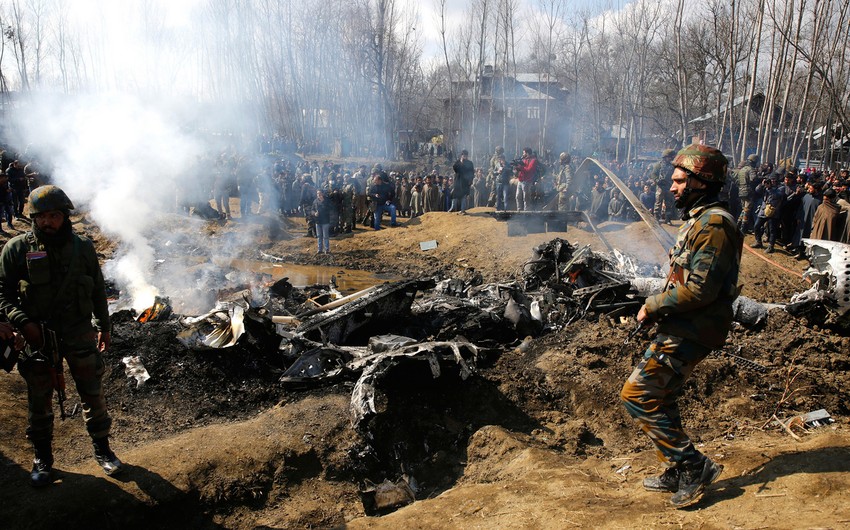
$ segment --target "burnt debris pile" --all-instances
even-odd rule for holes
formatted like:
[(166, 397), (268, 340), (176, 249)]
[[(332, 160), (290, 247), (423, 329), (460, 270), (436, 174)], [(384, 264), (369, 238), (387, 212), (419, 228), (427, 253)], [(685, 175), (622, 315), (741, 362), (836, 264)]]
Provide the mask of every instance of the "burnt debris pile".
[[(282, 400), (296, 399), (305, 392), (345, 392), (351, 394), (349, 423), (362, 441), (351, 461), (352, 477), (361, 482), (365, 505), (378, 512), (397, 502), (382, 500), (384, 490), (400, 493), (384, 482), (397, 483), (403, 477), (416, 498), (449, 486), (460, 474), (468, 436), (488, 422), (528, 431), (535, 423), (497, 390), (492, 383), (475, 376), (479, 369), (530, 336), (535, 336), (599, 309), (597, 305), (621, 303), (626, 310), (635, 305), (627, 285), (612, 263), (585, 249), (577, 249), (559, 239), (537, 250), (534, 271), (530, 266), (522, 279), (484, 285), (479, 275), (445, 279), (414, 279), (378, 285), (344, 297), (333, 284), (294, 288), (288, 281), (240, 274), (218, 274), (215, 292), (219, 298), (211, 310), (193, 317), (174, 312), (167, 298), (160, 298), (138, 318), (130, 310), (115, 313), (116, 329), (109, 380), (111, 400), (117, 400), (124, 413), (120, 419), (141, 441), (169, 431), (176, 431), (215, 420), (245, 418)], [(586, 289), (602, 284), (603, 288), (592, 294)], [(552, 258), (553, 264), (546, 270), (544, 260)], [(154, 419), (151, 410), (162, 411)]]
[[(606, 371), (605, 380), (622, 378), (614, 367), (631, 363), (622, 344), (623, 327), (637, 311), (646, 295), (663, 289), (663, 272), (616, 252), (602, 254), (556, 239), (537, 247), (517, 278), (489, 284), (472, 271), (462, 278), (417, 278), (377, 285), (345, 296), (332, 283), (298, 288), (287, 281), (235, 273), (220, 274), (215, 306), (206, 313), (191, 317), (173, 312), (168, 298), (160, 298), (139, 317), (127, 310), (114, 313), (115, 327), (107, 394), (120, 408), (116, 429), (134, 436), (137, 443), (208, 422), (247, 418), (279, 402), (295, 401), (307, 394), (343, 393), (351, 397), (347, 423), (356, 435), (337, 477), (358, 482), (365, 510), (379, 514), (450, 487), (462, 474), (470, 436), (483, 425), (494, 424), (529, 433), (539, 428), (540, 416), (513, 394), (511, 383), (500, 385), (497, 375), (512, 366), (524, 374), (532, 374), (525, 351), (533, 338), (573, 326), (569, 333), (550, 336), (541, 343), (560, 344), (557, 337), (582, 333), (604, 350), (618, 343), (616, 359), (576, 341), (562, 357), (574, 360), (534, 381), (542, 403), (571, 389), (571, 396), (581, 400), (583, 388), (570, 382), (575, 370)], [(714, 383), (696, 378), (708, 397), (736, 374), (745, 376), (733, 384), (770, 389), (769, 380), (788, 364), (800, 363), (799, 342), (769, 346), (778, 356), (761, 353), (764, 333), (784, 325), (780, 322), (766, 323), (768, 312), (793, 320), (784, 306), (773, 309), (741, 296), (736, 319), (741, 325), (732, 334), (739, 347), (715, 359)], [(832, 298), (814, 294), (805, 303), (841, 308), (834, 264), (821, 267), (814, 292), (830, 290)], [(843, 414), (840, 401), (808, 399), (792, 403), (800, 408), (815, 406)], [(846, 371), (837, 355), (821, 362), (818, 367)], [(832, 350), (847, 341), (826, 342)], [(816, 386), (819, 378), (813, 376), (805, 381)], [(610, 336), (591, 338), (592, 332)], [(491, 376), (478, 375), (492, 368)]]
[(797, 316), (805, 316), (811, 321), (846, 330), (850, 329), (850, 245), (831, 241), (808, 239), (803, 240), (810, 266), (804, 274), (804, 278), (811, 286), (808, 290), (794, 295), (786, 308), (787, 313)]
[(642, 301), (630, 280), (640, 273), (660, 275), (660, 271), (654, 270), (649, 266), (638, 264), (624, 255), (616, 252), (609, 256), (591, 251), (589, 246), (576, 247), (560, 239), (555, 239), (534, 249), (532, 258), (523, 266), (523, 292), (533, 300), (529, 305), (532, 318), (539, 319), (547, 328), (556, 329), (582, 318), (603, 314), (613, 317), (636, 313)]

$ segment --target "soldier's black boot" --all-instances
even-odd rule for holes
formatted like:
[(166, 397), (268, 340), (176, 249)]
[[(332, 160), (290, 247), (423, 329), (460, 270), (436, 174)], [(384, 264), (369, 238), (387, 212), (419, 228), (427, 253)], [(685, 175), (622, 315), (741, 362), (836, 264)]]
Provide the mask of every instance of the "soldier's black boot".
[(54, 461), (53, 457), (51, 440), (33, 442), (35, 455), (33, 462), (33, 466), (30, 477), (32, 486), (38, 488), (44, 487), (50, 485), (52, 481), (51, 474)]
[(680, 471), (678, 467), (669, 467), (661, 475), (657, 476), (648, 477), (644, 479), (643, 484), (644, 488), (648, 491), (657, 492), (667, 492), (674, 493), (678, 491), (680, 478)]
[(716, 480), (722, 472), (723, 466), (715, 463), (707, 457), (703, 457), (703, 459), (694, 464), (684, 464), (681, 471), (678, 490), (674, 494), (671, 499), (671, 503), (677, 508), (683, 508), (694, 504), (699, 501), (705, 492), (705, 488)]
[(751, 248), (756, 249), (764, 248), (762, 241), (760, 238), (757, 238), (755, 243), (753, 244)]
[(93, 445), (95, 457), (98, 463), (107, 475), (115, 475), (119, 473), (123, 470), (123, 465), (110, 448), (108, 436), (103, 438), (93, 439)]

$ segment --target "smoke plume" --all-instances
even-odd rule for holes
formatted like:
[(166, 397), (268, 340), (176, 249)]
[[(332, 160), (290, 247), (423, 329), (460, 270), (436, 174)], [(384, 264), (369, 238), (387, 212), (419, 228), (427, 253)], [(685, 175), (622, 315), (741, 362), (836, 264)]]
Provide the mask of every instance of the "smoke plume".
[(158, 292), (154, 279), (155, 252), (151, 242), (161, 213), (175, 210), (175, 191), (179, 182), (196, 176), (189, 170), (204, 148), (197, 138), (185, 133), (160, 110), (128, 95), (71, 96), (36, 96), (12, 114), (6, 140), (11, 146), (26, 146), (26, 156), (33, 157), (50, 171), (54, 183), (64, 189), (78, 209), (88, 209), (93, 219), (107, 235), (119, 242), (119, 248), (108, 272), (129, 295), (133, 308), (146, 308)]

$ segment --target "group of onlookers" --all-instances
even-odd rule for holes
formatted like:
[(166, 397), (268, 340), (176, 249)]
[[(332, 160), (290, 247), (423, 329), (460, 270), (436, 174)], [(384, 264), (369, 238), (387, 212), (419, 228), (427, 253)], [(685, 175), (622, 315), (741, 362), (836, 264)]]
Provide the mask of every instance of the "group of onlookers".
[(791, 163), (758, 166), (758, 158), (753, 155), (734, 172), (737, 195), (732, 201), (739, 212), (739, 228), (755, 235), (754, 248), (762, 248), (766, 237), (766, 253), (773, 253), (778, 243), (803, 258), (802, 238), (820, 239), (850, 243), (850, 203), (848, 199), (848, 184), (850, 177), (847, 169), (836, 171), (799, 170)]
[(24, 153), (18, 153), (0, 148), (0, 234), (6, 234), (3, 226), (3, 222), (9, 230), (16, 230), (13, 221), (18, 221), (29, 227), (30, 221), (24, 213), (24, 206), (31, 191), (41, 185), (49, 182), (49, 176), (40, 168), (36, 159)]
[[(584, 210), (595, 223), (610, 220), (626, 222), (639, 219), (636, 211), (607, 175), (594, 173), (576, 186), (571, 154), (564, 152), (556, 162), (540, 161), (533, 150), (525, 147), (520, 158), (508, 159), (503, 148), (497, 147), (489, 162), (476, 168), (465, 149), (451, 167), (426, 170), (385, 171), (380, 164), (355, 166), (290, 158), (273, 158), (267, 153), (243, 153), (230, 149), (198, 158), (194, 178), (182, 179), (175, 191), (177, 208), (211, 219), (231, 219), (230, 198), (239, 197), (239, 218), (272, 211), (283, 215), (302, 215), (307, 219), (309, 235), (319, 238), (319, 252), (329, 252), (327, 241), (331, 235), (352, 232), (359, 224), (379, 230), (385, 212), (394, 226), (398, 217), (415, 217), (437, 211), (465, 213), (468, 208), (487, 206), (502, 210)], [(735, 168), (730, 168), (722, 194), (743, 231), (755, 235), (755, 248), (764, 247), (769, 254), (780, 245), (802, 257), (802, 238), (808, 238), (850, 242), (850, 203), (847, 190), (850, 174), (846, 169), (838, 171), (799, 170), (789, 162), (760, 164), (757, 155), (751, 155)], [(641, 203), (663, 223), (678, 216), (669, 192), (673, 150), (668, 148), (657, 163), (607, 164)], [(0, 149), (0, 232), (17, 220), (28, 225), (23, 206), (30, 191), (50, 179), (31, 156)], [(278, 144), (292, 139), (274, 138)]]

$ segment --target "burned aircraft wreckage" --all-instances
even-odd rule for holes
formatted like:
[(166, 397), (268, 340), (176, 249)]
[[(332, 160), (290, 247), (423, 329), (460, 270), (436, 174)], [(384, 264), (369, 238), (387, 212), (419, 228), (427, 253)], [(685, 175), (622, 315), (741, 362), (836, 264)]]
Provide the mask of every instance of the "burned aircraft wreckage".
[[(295, 288), (285, 279), (237, 291), (206, 314), (194, 317), (172, 315), (167, 299), (162, 298), (138, 320), (168, 320), (180, 328), (176, 338), (191, 351), (223, 350), (248, 341), (276, 350), (279, 361), (279, 384), (291, 392), (340, 384), (351, 391), (350, 422), (365, 446), (386, 444), (387, 429), (375, 429), (376, 421), (389, 407), (385, 387), (403, 375), (445, 380), (454, 385), (470, 380), (482, 364), (536, 336), (563, 329), (582, 319), (607, 318), (630, 330), (644, 297), (665, 287), (662, 268), (640, 263), (615, 250), (603, 254), (558, 238), (534, 248), (519, 277), (506, 282), (486, 283), (475, 273), (463, 278), (420, 278), (380, 284), (344, 297), (332, 285)], [(847, 328), (850, 302), (850, 245), (812, 240), (806, 242), (812, 266), (806, 274), (813, 286), (784, 305), (765, 305), (742, 296), (735, 303), (736, 321), (747, 327), (761, 326), (774, 306), (794, 315), (825, 314), (834, 325)], [(365, 504), (375, 513), (405, 504), (415, 497), (416, 487), (398, 478), (375, 484), (365, 481), (361, 491)], [(144, 357), (126, 360), (127, 375), (136, 377), (139, 385), (158, 374), (145, 372)], [(761, 368), (741, 357), (744, 368)]]

